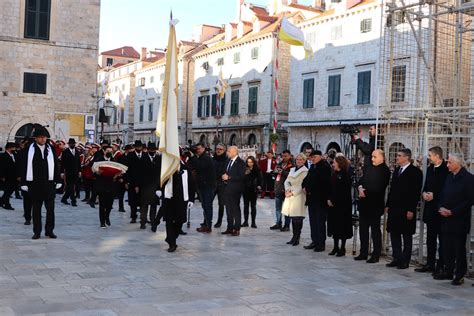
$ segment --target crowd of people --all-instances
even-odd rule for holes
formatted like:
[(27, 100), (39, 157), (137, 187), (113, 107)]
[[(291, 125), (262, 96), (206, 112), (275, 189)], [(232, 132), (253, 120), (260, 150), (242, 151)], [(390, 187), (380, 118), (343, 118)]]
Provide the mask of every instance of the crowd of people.
[[(181, 167), (166, 183), (160, 184), (161, 156), (155, 143), (144, 144), (139, 140), (123, 147), (103, 141), (99, 144), (77, 144), (73, 138), (66, 143), (48, 141), (46, 129), (36, 128), (33, 136), (17, 144), (8, 142), (0, 160), (0, 173), (4, 194), (0, 201), (2, 207), (11, 211), (10, 197), (15, 192), (22, 191), (25, 225), (33, 224), (33, 239), (40, 239), (42, 230), (41, 210), (43, 203), (46, 210), (45, 236), (56, 239), (54, 209), (56, 194), (62, 194), (61, 203), (76, 207), (82, 193), (84, 197), (82, 201), (99, 210), (99, 222), (101, 229), (111, 226), (110, 216), (114, 200), (118, 199), (118, 212), (126, 212), (124, 205), (126, 195), (130, 211), (130, 224), (140, 223), (139, 229), (146, 229), (148, 223), (153, 233), (162, 221), (166, 222), (168, 252), (175, 252), (177, 236), (187, 234), (183, 230), (196, 196), (202, 204), (203, 221), (197, 229), (198, 233), (211, 234), (214, 228), (220, 228), (226, 214), (227, 228), (220, 234), (237, 237), (243, 227), (257, 228), (257, 199), (267, 197), (274, 200), (275, 223), (270, 230), (285, 232), (292, 230), (292, 238), (286, 244), (299, 246), (305, 216), (309, 217), (311, 243), (303, 247), (320, 253), (326, 251), (326, 237), (332, 237), (334, 247), (328, 254), (342, 258), (346, 253), (346, 241), (353, 237), (353, 216), (355, 204), (358, 210), (360, 251), (354, 260), (375, 263), (379, 261), (382, 251), (381, 219), (384, 213), (388, 214), (386, 229), (390, 236), (393, 260), (386, 266), (405, 270), (409, 267), (418, 211), (421, 204), (427, 229), (427, 264), (414, 270), (421, 273), (432, 272), (434, 279), (451, 280), (453, 285), (462, 284), (467, 270), (466, 241), (470, 228), (474, 191), (474, 178), (466, 169), (462, 155), (450, 153), (446, 162), (441, 147), (429, 148), (429, 165), (424, 183), (422, 171), (414, 164), (410, 149), (400, 149), (396, 157), (396, 167), (392, 172), (387, 165), (383, 150), (375, 148), (375, 127), (370, 127), (370, 142), (365, 142), (354, 134), (353, 141), (364, 157), (362, 175), (354, 186), (353, 167), (350, 160), (341, 153), (326, 154), (310, 148), (294, 156), (288, 149), (276, 157), (272, 151), (241, 158), (237, 147), (218, 144), (213, 152), (202, 143), (188, 148), (181, 148)], [(112, 162), (124, 167), (124, 171), (108, 174), (93, 164)], [(218, 203), (217, 221), (213, 223), (215, 198)], [(370, 237), (372, 241), (372, 252), (370, 253)], [(243, 221), (241, 206), (243, 200)]]

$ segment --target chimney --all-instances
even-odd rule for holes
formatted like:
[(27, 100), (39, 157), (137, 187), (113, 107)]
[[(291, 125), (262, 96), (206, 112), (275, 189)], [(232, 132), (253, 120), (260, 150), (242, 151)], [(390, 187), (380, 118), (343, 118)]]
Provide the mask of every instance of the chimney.
[(147, 57), (147, 49), (146, 47), (142, 47), (141, 50), (140, 56), (140, 60), (145, 60)]
[(236, 2), (236, 16), (235, 20), (237, 24), (240, 20), (241, 22), (241, 16), (242, 4), (244, 4), (244, 0), (235, 0)]
[(314, 0), (313, 2), (313, 6), (314, 8), (318, 8), (325, 9), (325, 0)]

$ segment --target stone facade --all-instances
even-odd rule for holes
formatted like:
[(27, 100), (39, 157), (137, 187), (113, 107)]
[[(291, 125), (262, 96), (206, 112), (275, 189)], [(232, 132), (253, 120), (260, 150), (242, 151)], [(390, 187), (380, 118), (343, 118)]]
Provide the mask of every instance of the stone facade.
[[(96, 112), (96, 80), (100, 10), (100, 0), (55, 0), (51, 0), (49, 40), (25, 38), (25, 1), (5, 0), (0, 2), (0, 65), (0, 140), (0, 144), (14, 140), (16, 135), (19, 137), (23, 126), (36, 123), (47, 125), (52, 138), (62, 139), (71, 137), (85, 141), (85, 125)], [(23, 93), (24, 72), (46, 74), (46, 94)], [(73, 118), (74, 122), (63, 121), (64, 115)]]

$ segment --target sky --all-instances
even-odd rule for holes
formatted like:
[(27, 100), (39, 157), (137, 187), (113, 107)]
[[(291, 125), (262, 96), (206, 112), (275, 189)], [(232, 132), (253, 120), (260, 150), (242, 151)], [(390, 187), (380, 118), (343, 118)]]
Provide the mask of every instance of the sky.
[[(222, 25), (233, 20), (235, 16), (236, 0), (101, 0), (100, 42), (99, 47), (100, 52), (124, 46), (134, 46), (137, 50), (141, 47), (154, 48), (164, 48), (167, 42), (170, 11), (172, 9), (174, 18), (180, 21), (177, 27), (177, 34), (178, 40), (191, 40), (193, 27), (200, 24)], [(266, 5), (269, 0), (252, 0), (251, 4)]]

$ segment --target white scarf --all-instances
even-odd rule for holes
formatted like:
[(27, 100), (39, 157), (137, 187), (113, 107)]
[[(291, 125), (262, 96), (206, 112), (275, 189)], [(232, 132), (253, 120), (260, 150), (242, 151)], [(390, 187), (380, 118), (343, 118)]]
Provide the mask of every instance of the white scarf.
[[(183, 197), (184, 202), (189, 200), (188, 183), (188, 175), (187, 170), (183, 170), (182, 177)], [(173, 177), (171, 177), (165, 186), (164, 194), (166, 199), (169, 199), (173, 197)]]
[[(34, 143), (30, 145), (28, 152), (27, 166), (27, 170), (26, 181), (33, 181), (33, 159), (35, 152), (35, 146), (34, 148), (35, 143)], [(44, 149), (48, 154), (47, 158), (48, 168), (48, 180), (53, 182), (54, 178), (54, 158), (52, 152), (49, 145), (46, 144)]]

